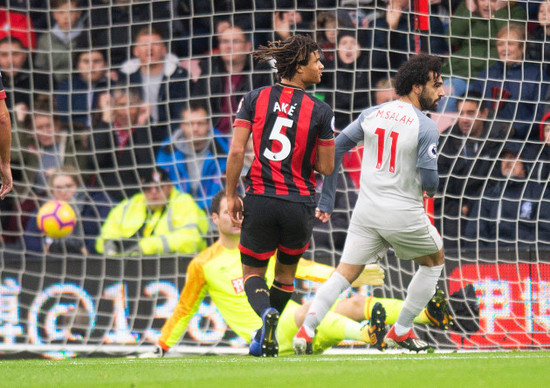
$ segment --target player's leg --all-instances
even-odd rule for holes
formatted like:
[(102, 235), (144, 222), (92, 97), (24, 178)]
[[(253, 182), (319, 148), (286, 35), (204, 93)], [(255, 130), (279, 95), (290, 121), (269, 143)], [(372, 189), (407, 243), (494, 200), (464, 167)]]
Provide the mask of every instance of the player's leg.
[(261, 317), (265, 310), (270, 307), (268, 287), (265, 278), (268, 261), (257, 261), (254, 257), (247, 255), (241, 253), (241, 257), (243, 272), (243, 284), (249, 303), (255, 312)]
[(249, 303), (256, 313), (261, 312), (260, 316), (262, 319), (262, 327), (259, 329), (251, 340), (249, 348), (249, 355), (266, 357), (278, 355), (278, 343), (275, 333), (279, 318), (279, 312), (270, 306), (270, 302), (269, 291), (264, 277), (267, 265), (267, 261), (259, 263), (266, 263), (265, 267), (254, 266), (254, 258), (241, 253), (241, 259), (243, 263), (243, 277), (244, 287)]
[(310, 307), (302, 325), (297, 334), (294, 341), (294, 347), (296, 354), (312, 354), (312, 344), (316, 329), (323, 320), (330, 309), (340, 294), (351, 286), (351, 282), (347, 279), (355, 280), (363, 270), (364, 265), (353, 265), (340, 262), (337, 268), (329, 278), (318, 290)]
[[(312, 351), (315, 353), (321, 353), (326, 350), (346, 339), (352, 339), (360, 341), (369, 341), (368, 336), (364, 337), (362, 335), (361, 325), (357, 322), (335, 313), (329, 312), (319, 327), (319, 331), (313, 340)], [(279, 354), (282, 355), (294, 354), (293, 343), (293, 339), (307, 312), (310, 302), (300, 305), (291, 299), (281, 315), (277, 329), (277, 336), (279, 343)]]
[[(375, 303), (381, 303), (386, 313), (386, 318), (385, 323), (391, 325), (395, 323), (404, 303), (405, 300), (389, 298), (381, 298), (356, 294), (351, 297), (337, 301), (335, 305), (334, 312), (345, 316), (359, 322), (363, 320), (370, 320), (372, 308)], [(449, 313), (448, 302), (442, 290), (438, 288), (426, 306), (415, 318), (413, 322), (417, 324), (424, 324), (434, 326), (446, 330), (452, 325), (452, 318)]]
[(352, 224), (349, 228), (341, 260), (337, 268), (327, 281), (318, 290), (302, 326), (299, 330), (295, 338), (295, 350), (297, 354), (302, 354), (311, 352), (311, 345), (317, 327), (323, 319), (340, 294), (348, 288), (355, 279), (359, 276), (368, 260), (376, 256), (381, 250), (388, 248), (387, 245), (373, 229), (357, 227)]
[(275, 277), (272, 289), (272, 294), (271, 299), (273, 303), (279, 306), (282, 310), (292, 295), (294, 277), (298, 261), (303, 253), (309, 245), (314, 222), (315, 206), (313, 203), (309, 204), (280, 201), (277, 211), (280, 217), (278, 222), (281, 226), (280, 242), (278, 247), (277, 264), (275, 270)]
[(429, 347), (427, 343), (418, 339), (412, 329), (414, 319), (425, 307), (433, 296), (444, 265), (444, 257), (441, 238), (434, 227), (427, 220), (427, 226), (412, 232), (389, 233), (386, 237), (393, 247), (398, 258), (405, 259), (414, 259), (420, 266), (413, 277), (407, 290), (407, 296), (397, 320), (388, 333), (386, 340), (389, 346), (400, 346), (414, 351), (424, 350)]
[(301, 257), (297, 257), (283, 254), (279, 249), (277, 256), (277, 260), (275, 266), (275, 276), (270, 291), (270, 302), (271, 306), (281, 312), (284, 310), (288, 302), (291, 298), (294, 290), (294, 282), (297, 265), (297, 263)]
[(270, 213), (264, 210), (270, 206), (270, 199), (258, 196), (247, 196), (243, 200), (244, 204), (243, 221), (239, 248), (241, 252), (241, 259), (243, 266), (243, 277), (244, 289), (251, 307), (262, 319), (262, 326), (251, 340), (249, 351), (252, 356), (276, 356), (278, 352), (278, 346), (275, 334), (280, 312), (271, 307), (269, 290), (265, 278), (265, 274), (269, 258), (275, 253), (277, 246), (277, 239), (278, 231), (277, 222)]
[(293, 338), (298, 330), (298, 327), (294, 318), (297, 310), (301, 308), (300, 304), (292, 300), (290, 300), (281, 314), (277, 328), (276, 334), (279, 345), (279, 355), (289, 355), (294, 353), (292, 345)]
[[(367, 344), (372, 344), (368, 326), (342, 315), (336, 313), (331, 309), (317, 328), (317, 332), (312, 342), (312, 353), (321, 353), (347, 339), (361, 341)], [(292, 326), (294, 330), (290, 339), (292, 345), (292, 339), (302, 324), (312, 301), (293, 309), (294, 315), (294, 323)], [(383, 323), (381, 326), (384, 330), (376, 333), (374, 343), (375, 345), (383, 342), (385, 331)], [(285, 317), (281, 317), (281, 321), (280, 326), (287, 327), (291, 325), (283, 321)], [(379, 304), (376, 311), (382, 307)], [(282, 350), (283, 346), (280, 341), (280, 347)], [(285, 346), (285, 352), (289, 351)], [(282, 315), (286, 314), (287, 309)], [(295, 303), (291, 302), (289, 306)], [(286, 334), (290, 333), (289, 329)]]
[(315, 216), (315, 208), (314, 204), (304, 203), (297, 203), (283, 200), (279, 200), (275, 210), (280, 228), (277, 258), (274, 280), (270, 292), (270, 300), (271, 306), (282, 312), (290, 299), (294, 290), (294, 282), (297, 264), (301, 257), (308, 247), (311, 237)]
[(442, 273), (444, 260), (443, 249), (434, 254), (421, 257), (414, 260), (420, 265), (407, 288), (407, 296), (400, 313), (395, 324), (396, 334), (399, 336), (406, 334), (411, 328), (415, 318), (424, 308), (433, 296), (436, 289), (437, 283)]

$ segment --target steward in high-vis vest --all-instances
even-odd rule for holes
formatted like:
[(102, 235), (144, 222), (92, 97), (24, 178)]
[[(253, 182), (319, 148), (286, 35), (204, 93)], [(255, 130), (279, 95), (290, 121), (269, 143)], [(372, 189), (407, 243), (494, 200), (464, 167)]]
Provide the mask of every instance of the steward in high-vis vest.
[(173, 186), (165, 170), (159, 169), (149, 169), (141, 179), (143, 185), (140, 193), (122, 201), (110, 211), (101, 229), (100, 237), (96, 240), (96, 249), (98, 253), (103, 253), (110, 256), (124, 256), (151, 255), (167, 253), (194, 254), (206, 248), (205, 236), (209, 226), (207, 215), (189, 194), (179, 192)]

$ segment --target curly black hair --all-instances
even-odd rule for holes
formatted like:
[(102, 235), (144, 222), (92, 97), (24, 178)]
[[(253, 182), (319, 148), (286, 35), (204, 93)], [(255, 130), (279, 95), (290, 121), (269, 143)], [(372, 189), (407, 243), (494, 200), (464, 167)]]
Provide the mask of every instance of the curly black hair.
[(258, 50), (252, 53), (254, 57), (260, 63), (268, 62), (272, 59), (275, 60), (275, 65), (279, 79), (292, 79), (296, 73), (298, 64), (304, 66), (308, 64), (311, 54), (315, 52), (321, 52), (319, 45), (308, 35), (301, 35), (297, 34), (283, 41), (268, 42), (268, 46), (260, 46)]
[(422, 53), (412, 57), (400, 67), (395, 78), (395, 91), (400, 96), (405, 96), (410, 93), (414, 85), (425, 85), (430, 79), (430, 74), (432, 71), (435, 79), (437, 79), (441, 74), (441, 61), (440, 57)]

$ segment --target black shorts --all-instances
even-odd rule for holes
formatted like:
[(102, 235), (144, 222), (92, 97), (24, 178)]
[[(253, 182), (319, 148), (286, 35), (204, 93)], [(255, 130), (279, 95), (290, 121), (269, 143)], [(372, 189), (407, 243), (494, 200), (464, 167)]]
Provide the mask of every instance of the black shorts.
[[(239, 248), (242, 254), (249, 257), (248, 263), (243, 261), (246, 265), (259, 266), (267, 265), (267, 260), (278, 250), (288, 256), (295, 256), (299, 259), (309, 245), (315, 218), (315, 203), (305, 203), (293, 202), (271, 197), (255, 195), (246, 195), (243, 201), (243, 221)], [(260, 263), (250, 263), (250, 259), (258, 261)]]

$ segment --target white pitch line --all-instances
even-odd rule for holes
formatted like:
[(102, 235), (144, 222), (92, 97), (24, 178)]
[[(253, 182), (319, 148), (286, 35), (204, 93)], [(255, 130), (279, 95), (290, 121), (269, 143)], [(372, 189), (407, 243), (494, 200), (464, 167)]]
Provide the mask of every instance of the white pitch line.
[[(523, 353), (509, 352), (502, 352), (498, 353), (460, 353), (470, 355), (467, 357), (449, 354), (441, 354), (437, 357), (425, 354), (396, 354), (392, 357), (368, 356), (330, 357), (322, 357), (312, 356), (309, 360), (317, 362), (367, 361), (378, 361), (380, 362), (389, 361), (393, 362), (398, 361), (432, 361), (436, 359), (452, 360), (463, 359), (519, 359), (538, 358), (536, 359), (550, 358), (550, 354), (543, 353), (534, 355), (527, 352)], [(263, 358), (233, 357), (208, 357), (198, 359), (182, 357), (181, 358), (148, 359), (153, 362), (161, 361), (163, 363), (177, 363), (181, 364), (206, 363), (210, 362), (219, 363), (237, 363), (243, 360), (257, 362), (264, 362)], [(130, 359), (74, 360), (70, 361), (70, 365), (87, 365), (94, 364), (117, 365), (132, 364), (142, 360), (143, 359)], [(309, 357), (282, 357), (277, 360), (288, 362), (302, 362)], [(44, 360), (49, 365), (60, 365), (58, 361)]]

